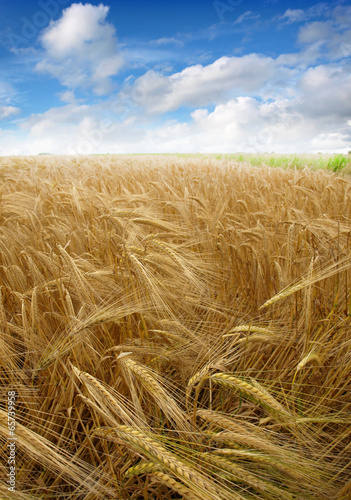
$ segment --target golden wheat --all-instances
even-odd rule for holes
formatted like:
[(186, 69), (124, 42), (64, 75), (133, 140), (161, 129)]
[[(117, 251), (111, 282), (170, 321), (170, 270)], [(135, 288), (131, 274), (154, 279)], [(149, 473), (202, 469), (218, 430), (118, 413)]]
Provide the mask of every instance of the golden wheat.
[[(297, 500), (335, 498), (346, 500), (350, 490), (351, 374), (350, 342), (351, 220), (351, 178), (322, 171), (255, 167), (228, 159), (108, 155), (104, 156), (0, 158), (0, 451), (0, 496), (6, 498), (96, 500), (103, 498), (157, 498), (212, 499), (293, 498)], [(6, 485), (8, 453), (7, 392), (15, 392), (18, 447), (16, 458), (16, 492), (8, 492)]]

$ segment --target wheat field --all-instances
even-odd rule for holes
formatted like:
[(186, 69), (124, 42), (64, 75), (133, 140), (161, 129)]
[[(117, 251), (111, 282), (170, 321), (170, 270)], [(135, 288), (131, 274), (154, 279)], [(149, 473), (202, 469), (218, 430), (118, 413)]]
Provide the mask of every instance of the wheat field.
[[(283, 169), (226, 160), (148, 156), (112, 156), (66, 157), (45, 156), (0, 159), (1, 211), (0, 242), (0, 314), (1, 386), (0, 429), (0, 498), (15, 500), (44, 499), (96, 500), (101, 499), (275, 500), (351, 499), (351, 179), (325, 171)], [(8, 481), (8, 420), (7, 393), (16, 393), (16, 488), (10, 491)]]

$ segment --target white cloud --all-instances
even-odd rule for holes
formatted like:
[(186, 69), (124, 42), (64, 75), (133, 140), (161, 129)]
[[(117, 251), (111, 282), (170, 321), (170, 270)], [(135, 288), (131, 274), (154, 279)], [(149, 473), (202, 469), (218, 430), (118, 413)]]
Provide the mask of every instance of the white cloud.
[(351, 77), (349, 68), (335, 65), (320, 65), (309, 69), (300, 80), (299, 88), (303, 97), (300, 107), (304, 114), (319, 120), (323, 119), (331, 127), (336, 125), (341, 126), (351, 115)]
[(75, 95), (73, 91), (68, 90), (66, 91), (65, 91), (58, 93), (58, 97), (59, 96), (61, 101), (70, 104), (77, 104), (78, 102)]
[[(93, 105), (84, 104), (75, 97), (74, 89), (78, 87), (92, 88), (97, 94), (108, 89), (116, 70), (114, 63), (118, 55), (114, 27), (106, 22), (108, 7), (74, 4), (65, 10), (61, 19), (50, 25), (41, 38), (46, 53), (41, 69), (49, 72), (68, 88), (59, 94), (64, 105), (22, 121), (17, 132), (0, 131), (2, 150), (35, 154), (41, 152), (65, 153), (192, 152), (274, 151), (282, 153), (327, 151), (338, 152), (349, 150), (351, 145), (351, 91), (350, 62), (346, 58), (351, 52), (351, 29), (342, 20), (351, 16), (351, 8), (341, 5), (328, 11), (328, 20), (314, 20), (325, 12), (325, 4), (318, 4), (312, 9), (288, 9), (284, 19), (293, 22), (312, 20), (301, 27), (298, 34), (299, 52), (283, 54), (275, 58), (253, 53), (237, 57), (222, 57), (209, 64), (195, 64), (173, 73), (171, 68), (161, 70), (159, 66), (134, 79), (133, 75), (126, 79), (120, 93)], [(176, 44), (176, 38), (169, 37), (151, 41), (145, 49), (165, 58), (166, 51), (162, 46)], [(0, 103), (10, 114), (12, 101), (7, 100)], [(138, 65), (142, 66), (145, 53), (138, 50)], [(5, 96), (9, 88), (0, 83), (0, 94)], [(248, 11), (237, 20), (243, 22), (252, 15)], [(168, 112), (175, 112), (170, 120)], [(152, 51), (150, 44), (157, 48)]]
[[(122, 120), (114, 118), (107, 111), (114, 106), (112, 102), (89, 105), (67, 105), (60, 108), (53, 108), (41, 115), (33, 116), (23, 122), (18, 138), (14, 133), (2, 131), (2, 147), (0, 154), (17, 153), (36, 154), (40, 152), (87, 154), (91, 153), (196, 152), (233, 152), (237, 151), (290, 153), (299, 152), (341, 152), (350, 149), (351, 132), (350, 105), (346, 104), (345, 109), (341, 109), (343, 102), (351, 102), (346, 73), (340, 72), (335, 68), (321, 66), (306, 72), (298, 87), (299, 95), (293, 98), (281, 97), (268, 101), (264, 101), (248, 96), (241, 96), (216, 105), (212, 112), (205, 108), (194, 109), (187, 120), (165, 120), (156, 123), (153, 117), (137, 116), (132, 109)], [(326, 93), (333, 81), (335, 90)], [(317, 97), (321, 94), (320, 103)]]
[(345, 123), (341, 123), (332, 127), (325, 121), (321, 122), (313, 117), (303, 113), (304, 108), (300, 109), (298, 100), (279, 99), (270, 103), (263, 103), (249, 97), (233, 99), (224, 105), (217, 106), (212, 113), (200, 109), (193, 113), (193, 125), (192, 130), (196, 130), (196, 136), (192, 138), (192, 142), (197, 145), (197, 150), (201, 152), (215, 151), (226, 152), (240, 151), (257, 152), (267, 152), (274, 151), (280, 153), (329, 151), (346, 151), (349, 146), (347, 134), (351, 134), (351, 127), (345, 128)]
[(279, 20), (283, 21), (287, 24), (298, 22), (302, 22), (318, 17), (322, 16), (325, 12), (329, 10), (330, 6), (326, 2), (320, 3), (313, 6), (305, 10), (301, 9), (287, 9), (283, 15), (279, 16)]
[(149, 71), (135, 81), (133, 85), (123, 91), (130, 94), (137, 103), (153, 113), (163, 113), (175, 110), (182, 106), (200, 106), (219, 101), (225, 97), (228, 91), (235, 92), (253, 93), (261, 89), (275, 74), (275, 64), (273, 58), (250, 54), (240, 57), (222, 57), (211, 64), (204, 66), (199, 64), (185, 68), (183, 71), (166, 76), (159, 72)]
[(9, 117), (17, 114), (20, 113), (21, 110), (19, 108), (12, 106), (0, 106), (0, 119), (8, 118)]
[(286, 19), (288, 23), (298, 22), (306, 20), (305, 19), (305, 11), (301, 9), (287, 9), (285, 13), (281, 16), (281, 19), (284, 20)]
[(91, 107), (88, 105), (81, 105), (70, 104), (57, 108), (52, 108), (42, 114), (33, 115), (21, 123), (21, 129), (30, 133), (33, 138), (37, 138), (43, 135), (53, 136), (60, 131), (64, 134), (67, 132), (67, 138), (70, 137), (70, 131), (76, 127), (91, 111)]
[(0, 120), (4, 120), (12, 117), (20, 113), (21, 109), (18, 107), (13, 105), (17, 99), (17, 94), (15, 90), (12, 85), (8, 82), (0, 79)]
[(152, 45), (170, 45), (183, 46), (185, 42), (175, 37), (163, 37), (158, 39), (150, 41), (149, 43)]
[(332, 34), (334, 30), (333, 29), (331, 23), (326, 22), (314, 21), (316, 22), (309, 23), (300, 28), (297, 41), (304, 44), (309, 44), (317, 42), (320, 43), (326, 41)]
[(349, 25), (346, 26), (339, 23), (340, 8), (339, 7), (337, 16), (335, 10), (331, 15), (332, 19), (323, 22), (319, 21), (308, 23), (301, 27), (299, 31), (297, 40), (301, 45), (306, 46), (308, 51), (312, 47), (315, 49), (319, 56), (327, 57), (331, 60), (337, 60), (349, 57), (351, 56), (351, 30)]
[(240, 24), (250, 19), (258, 19), (260, 16), (256, 14), (255, 14), (251, 11), (246, 11), (241, 15), (239, 16), (233, 24)]
[(36, 70), (43, 73), (48, 73), (59, 80), (61, 84), (71, 89), (79, 87), (92, 88), (96, 94), (101, 95), (109, 93), (112, 89), (111, 77), (118, 73), (123, 64), (123, 59), (118, 52), (116, 35), (114, 26), (105, 20), (110, 8), (101, 4), (97, 6), (79, 3), (73, 4), (63, 11), (62, 17), (57, 21), (51, 21), (50, 25), (42, 34), (40, 39), (45, 52), (43, 60), (36, 65)]
[(16, 98), (16, 92), (12, 85), (7, 81), (0, 79), (0, 104), (6, 105), (10, 105)]
[(333, 20), (337, 23), (342, 27), (345, 28), (349, 28), (351, 25), (351, 5), (338, 5), (333, 9), (332, 16)]

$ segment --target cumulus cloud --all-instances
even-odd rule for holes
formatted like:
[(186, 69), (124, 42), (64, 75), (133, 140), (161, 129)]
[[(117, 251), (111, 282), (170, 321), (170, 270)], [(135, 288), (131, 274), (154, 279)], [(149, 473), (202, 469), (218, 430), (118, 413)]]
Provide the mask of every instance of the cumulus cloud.
[(62, 12), (62, 16), (59, 20), (51, 22), (48, 28), (42, 33), (40, 40), (45, 52), (43, 59), (35, 66), (38, 72), (47, 73), (59, 80), (61, 84), (71, 89), (82, 87), (91, 88), (96, 94), (101, 95), (109, 93), (112, 89), (111, 77), (117, 74), (123, 64), (123, 59), (118, 52), (115, 26), (105, 21), (110, 8), (101, 4), (97, 6), (79, 3), (73, 4)]
[(137, 79), (132, 86), (124, 90), (125, 94), (129, 93), (137, 103), (153, 113), (163, 113), (175, 110), (182, 106), (201, 106), (216, 102), (224, 98), (228, 91), (235, 92), (254, 93), (260, 89), (275, 75), (275, 64), (273, 59), (255, 54), (250, 54), (240, 57), (222, 57), (211, 64), (204, 66), (199, 64), (188, 67), (180, 72), (167, 76), (155, 71), (149, 71)]
[[(327, 12), (324, 3), (309, 9), (288, 9), (283, 16), (286, 22), (303, 22), (298, 32), (299, 52), (280, 55), (276, 58), (253, 53), (237, 57), (221, 57), (209, 64), (195, 64), (173, 73), (171, 68), (160, 70), (160, 65), (135, 79), (133, 75), (126, 79), (119, 94), (92, 104), (84, 104), (76, 98), (74, 90), (79, 87), (90, 88), (97, 93), (106, 92), (120, 63), (114, 27), (106, 22), (108, 7), (74, 4), (63, 12), (62, 18), (51, 24), (41, 38), (46, 58), (36, 67), (58, 78), (66, 88), (59, 94), (63, 105), (39, 115), (33, 115), (20, 123), (18, 134), (0, 130), (1, 143), (9, 150), (34, 154), (45, 151), (56, 153), (196, 152), (271, 151), (282, 153), (329, 151), (339, 152), (349, 150), (351, 145), (351, 65), (347, 58), (351, 53), (351, 29), (345, 20), (351, 18), (351, 8), (341, 5)], [(150, 45), (157, 47), (156, 54), (165, 45), (177, 44), (177, 39), (170, 37), (151, 41), (145, 50), (152, 51)], [(0, 101), (0, 113), (15, 114), (13, 101)], [(240, 21), (250, 18), (251, 13), (247, 10)], [(142, 61), (145, 52), (139, 51), (138, 56)], [(116, 57), (116, 66), (107, 64)], [(329, 18), (317, 19), (326, 12)], [(9, 90), (3, 86), (3, 95)]]
[(345, 127), (346, 123), (341, 121), (331, 127), (330, 122), (320, 121), (308, 113), (304, 113), (297, 100), (280, 99), (266, 104), (250, 97), (239, 97), (223, 105), (217, 106), (211, 114), (205, 110), (198, 110), (193, 113), (193, 123), (192, 130), (197, 132), (192, 141), (200, 152), (213, 152), (217, 151), (230, 152), (236, 151), (255, 152), (268, 152), (273, 151), (281, 153), (308, 152), (346, 150), (351, 130), (351, 126)]
[(308, 69), (299, 82), (299, 87), (302, 97), (299, 107), (304, 114), (319, 120), (324, 119), (329, 126), (342, 125), (351, 115), (351, 77), (349, 69), (350, 68), (328, 64), (330, 65), (322, 65)]
[[(211, 112), (205, 107), (198, 107), (191, 112), (188, 119), (170, 119), (164, 118), (156, 123), (153, 116), (138, 118), (132, 110), (119, 120), (107, 113), (113, 102), (84, 105), (71, 104), (58, 108), (53, 108), (40, 115), (32, 116), (21, 124), (21, 139), (3, 130), (2, 144), (6, 144), (6, 152), (12, 151), (36, 154), (43, 151), (61, 154), (117, 153), (174, 152), (267, 152), (274, 151), (279, 153), (345, 151), (350, 149), (351, 130), (350, 109), (350, 93), (346, 73), (338, 71), (337, 67), (321, 66), (306, 72), (298, 86), (298, 96), (293, 98), (279, 97), (273, 100), (264, 100), (248, 96), (240, 96), (216, 105)], [(326, 91), (332, 84), (340, 92)], [(23, 151), (17, 150), (19, 143)]]

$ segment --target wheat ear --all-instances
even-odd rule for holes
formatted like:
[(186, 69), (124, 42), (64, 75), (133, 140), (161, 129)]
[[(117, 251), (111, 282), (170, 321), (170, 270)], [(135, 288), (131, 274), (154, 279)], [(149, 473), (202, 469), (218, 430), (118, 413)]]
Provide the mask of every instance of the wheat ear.
[(168, 474), (161, 471), (155, 471), (150, 474), (156, 479), (159, 480), (163, 483), (168, 486), (175, 491), (183, 496), (183, 499), (188, 500), (202, 500), (203, 497), (201, 497), (195, 494), (185, 486), (176, 480)]
[(256, 382), (251, 384), (234, 376), (224, 373), (216, 373), (209, 378), (219, 384), (238, 391), (253, 399), (272, 413), (291, 418), (293, 416), (261, 386)]
[(178, 478), (186, 483), (191, 489), (200, 489), (203, 500), (207, 499), (216, 500), (220, 498), (226, 499), (221, 496), (211, 481), (210, 481), (201, 474), (188, 466), (172, 453), (167, 450), (156, 441), (144, 433), (131, 427), (122, 425), (112, 428), (99, 428), (94, 431), (94, 435), (114, 442), (116, 437), (119, 443), (121, 439), (128, 444), (134, 449), (147, 455), (151, 460), (155, 460), (161, 465), (172, 471)]
[(141, 462), (128, 468), (126, 472), (122, 475), (127, 478), (132, 477), (136, 475), (140, 475), (150, 473), (160, 468), (160, 464), (150, 461), (143, 461)]
[(236, 479), (249, 485), (258, 491), (270, 494), (270, 499), (276, 498), (279, 499), (293, 500), (294, 497), (288, 493), (266, 482), (261, 480), (247, 470), (222, 457), (214, 456), (210, 453), (205, 453), (200, 456), (202, 456), (220, 470), (223, 470), (228, 472)]
[(166, 391), (156, 378), (157, 374), (150, 369), (127, 357), (120, 359), (121, 364), (136, 376), (149, 393), (155, 400), (164, 413), (180, 427), (181, 429), (190, 431), (191, 429), (187, 421), (187, 416), (179, 407), (174, 399), (168, 395)]

